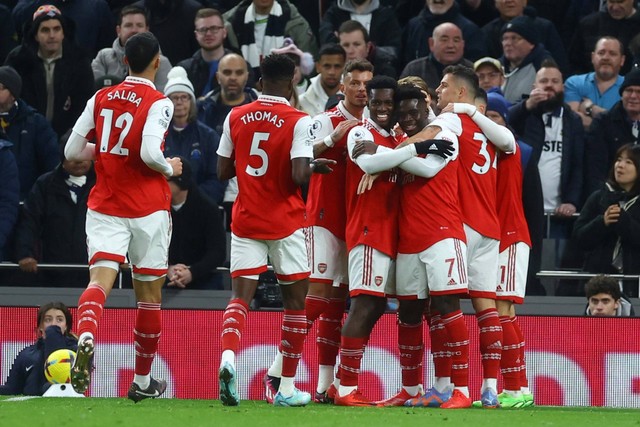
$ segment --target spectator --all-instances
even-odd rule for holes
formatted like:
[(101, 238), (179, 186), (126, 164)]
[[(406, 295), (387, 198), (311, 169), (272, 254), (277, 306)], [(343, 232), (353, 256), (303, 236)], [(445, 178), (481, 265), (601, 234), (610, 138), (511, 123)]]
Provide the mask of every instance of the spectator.
[(11, 10), (0, 3), (0, 64), (4, 63), (7, 55), (17, 44), (18, 37), (11, 15)]
[(240, 51), (257, 78), (260, 74), (259, 67), (262, 58), (270, 53), (271, 49), (278, 48), (283, 45), (285, 36), (291, 38), (298, 48), (315, 56), (318, 50), (316, 40), (307, 22), (294, 5), (287, 0), (242, 0), (239, 4), (223, 15), (227, 32), (228, 41), (232, 47)]
[(605, 317), (611, 317), (615, 316), (619, 317), (636, 316), (632, 305), (628, 298), (621, 291), (618, 281), (608, 276), (600, 275), (592, 278), (585, 284), (585, 292), (588, 302), (585, 314), (588, 316)]
[[(640, 149), (639, 145), (626, 144), (618, 149), (606, 182), (604, 186), (592, 193), (587, 200), (574, 227), (574, 237), (581, 248), (586, 251), (584, 270), (593, 273), (640, 274), (640, 206), (637, 202), (640, 191)], [(632, 293), (637, 296), (637, 285)]]
[(40, 176), (31, 190), (24, 204), (21, 216), (16, 229), (16, 258), (22, 271), (29, 274), (30, 281), (46, 286), (73, 287), (84, 287), (87, 280), (87, 271), (49, 271), (39, 272), (38, 263), (67, 264), (88, 264), (85, 223), (89, 192), (95, 183), (95, 175), (91, 161), (76, 161), (66, 160), (61, 152), (61, 163), (55, 169)]
[(28, 37), (28, 32), (26, 28), (32, 19), (32, 15), (41, 7), (53, 6), (64, 16), (71, 21), (75, 30), (68, 33), (69, 40), (84, 50), (87, 56), (94, 57), (99, 50), (109, 46), (114, 36), (114, 20), (108, 3), (104, 0), (20, 0), (12, 12), (17, 31), (22, 38)]
[(560, 68), (565, 73), (569, 71), (567, 56), (562, 40), (556, 28), (552, 22), (547, 19), (536, 16), (536, 11), (531, 8), (525, 8), (527, 4), (527, 0), (496, 0), (495, 5), (501, 15), (481, 28), (487, 43), (487, 48), (489, 56), (498, 58), (503, 54), (502, 41), (502, 30), (507, 23), (518, 17), (526, 16), (530, 17), (531, 29), (538, 34), (538, 40), (551, 55)]
[(338, 30), (344, 21), (354, 20), (362, 24), (368, 34), (370, 39), (375, 45), (389, 50), (397, 59), (400, 55), (401, 51), (402, 30), (397, 20), (393, 7), (381, 4), (380, 0), (339, 0), (327, 8), (320, 25), (320, 44), (338, 43)]
[(77, 350), (77, 338), (71, 331), (73, 323), (71, 314), (68, 308), (60, 302), (51, 302), (41, 306), (37, 312), (36, 335), (36, 342), (20, 351), (14, 360), (4, 385), (0, 386), (0, 395), (13, 395), (17, 394), (39, 396), (43, 394), (50, 386), (44, 375), (44, 365), (50, 354), (59, 349)]
[(463, 57), (465, 43), (462, 32), (455, 24), (449, 23), (444, 23), (437, 26), (433, 31), (432, 37), (429, 37), (429, 46), (430, 52), (426, 57), (416, 59), (407, 64), (400, 77), (413, 76), (417, 76), (422, 78), (426, 82), (429, 87), (434, 88), (438, 87), (443, 76), (443, 71), (446, 66), (459, 64), (472, 68), (474, 64)]
[[(591, 54), (598, 39), (606, 35), (616, 37), (624, 46), (628, 46), (632, 38), (640, 32), (640, 12), (635, 8), (636, 0), (615, 0), (606, 2), (606, 10), (594, 12), (581, 19), (577, 27), (573, 29), (574, 34), (569, 49), (569, 58), (574, 74), (585, 73), (591, 71)], [(631, 68), (633, 55), (626, 48), (625, 53), (625, 60), (621, 74), (626, 74)]]
[(629, 143), (637, 144), (640, 135), (640, 69), (634, 69), (625, 76), (619, 91), (621, 98), (610, 110), (594, 117), (586, 138), (586, 194), (590, 194), (594, 191), (601, 188), (606, 179), (609, 167), (615, 161), (617, 150), (623, 145)]
[(157, 38), (164, 54), (169, 60), (171, 64), (177, 64), (188, 56), (191, 52), (195, 52), (199, 47), (193, 36), (195, 15), (203, 5), (195, 0), (140, 0), (132, 5), (143, 8), (147, 13), (149, 29)]
[(8, 141), (0, 138), (0, 180), (3, 184), (0, 187), (0, 262), (8, 259), (9, 252), (8, 243), (14, 229), (18, 214), (19, 200), (19, 184), (18, 171), (14, 155), (9, 148), (13, 145)]
[(347, 53), (347, 60), (366, 59), (374, 65), (374, 73), (377, 75), (386, 75), (395, 78), (397, 75), (397, 58), (391, 53), (384, 49), (377, 47), (374, 43), (370, 41), (368, 33), (365, 27), (358, 21), (349, 20), (344, 22), (339, 28), (338, 33), (339, 43)]
[(325, 110), (325, 106), (329, 98), (334, 95), (340, 90), (341, 76), (346, 60), (346, 52), (342, 47), (336, 44), (324, 45), (320, 50), (316, 64), (316, 71), (318, 75), (312, 78), (310, 86), (305, 93), (300, 96), (300, 104), (301, 110), (312, 116), (319, 114)]
[(183, 158), (183, 170), (181, 176), (168, 178), (170, 188), (172, 196), (171, 206), (172, 226), (172, 235), (169, 250), (169, 266), (167, 274), (167, 286), (183, 289), (222, 289), (222, 276), (216, 272), (216, 268), (224, 264), (226, 257), (226, 238), (221, 214), (217, 205), (198, 188), (192, 180), (192, 171), (188, 160)]
[[(128, 68), (124, 61), (124, 47), (127, 40), (132, 36), (138, 33), (149, 31), (145, 10), (139, 7), (133, 6), (125, 6), (120, 12), (116, 28), (117, 37), (113, 42), (112, 47), (101, 49), (91, 63), (94, 79), (99, 79), (109, 76), (117, 77), (121, 81), (125, 79), (128, 74)], [(163, 91), (167, 81), (167, 74), (171, 68), (171, 64), (166, 56), (161, 55), (159, 67), (154, 82), (157, 90)]]
[(502, 28), (502, 39), (503, 55), (500, 59), (504, 67), (506, 80), (503, 89), (504, 97), (511, 103), (516, 103), (522, 100), (523, 96), (529, 94), (536, 78), (536, 74), (544, 60), (551, 56), (539, 42), (537, 32), (530, 17), (522, 16), (513, 19)]
[(72, 38), (66, 38), (67, 22), (56, 7), (48, 5), (40, 7), (34, 14), (32, 22), (20, 46), (11, 51), (5, 63), (11, 66), (22, 76), (22, 98), (47, 118), (58, 136), (63, 135), (73, 124), (83, 110), (87, 101), (94, 92), (94, 80), (89, 58), (71, 42)]
[(221, 13), (215, 9), (205, 8), (200, 10), (196, 13), (195, 20), (195, 37), (200, 48), (193, 55), (193, 56), (182, 61), (178, 65), (186, 69), (189, 80), (193, 83), (195, 93), (197, 98), (203, 97), (211, 91), (217, 89), (219, 86), (215, 77), (220, 59), (226, 54), (231, 52), (231, 50), (224, 48), (223, 44), (227, 37), (227, 31)]
[(271, 53), (287, 55), (289, 58), (293, 60), (296, 66), (293, 83), (296, 89), (295, 93), (298, 95), (302, 95), (309, 87), (311, 83), (308, 77), (314, 70), (314, 64), (313, 57), (307, 52), (303, 52), (295, 45), (291, 39), (286, 38), (283, 47), (277, 49), (273, 49)]
[(15, 161), (18, 167), (20, 194), (20, 201), (25, 199), (38, 176), (55, 168), (58, 161), (58, 140), (55, 133), (45, 118), (20, 98), (22, 82), (19, 74), (10, 66), (0, 66), (0, 137), (11, 142), (11, 149), (15, 157)]
[(505, 81), (504, 70), (501, 62), (497, 59), (489, 57), (484, 57), (474, 62), (473, 67), (479, 80), (479, 86), (484, 90), (488, 92), (491, 91), (502, 93), (502, 87)]
[(463, 56), (473, 61), (486, 55), (486, 48), (483, 34), (478, 26), (462, 15), (455, 0), (425, 0), (425, 7), (418, 16), (412, 18), (404, 30), (403, 39), (403, 63), (406, 64), (415, 59), (427, 56), (430, 51), (427, 41), (432, 35), (434, 29), (439, 25), (446, 22), (453, 23), (462, 31), (463, 39), (467, 41)]
[(512, 106), (509, 110), (509, 123), (522, 140), (533, 148), (532, 160), (538, 167), (541, 180), (545, 211), (553, 213), (547, 235), (557, 240), (558, 267), (563, 258), (572, 223), (568, 221), (582, 204), (584, 132), (579, 116), (564, 103), (564, 91), (562, 74), (554, 63), (547, 60), (537, 72), (535, 82), (528, 98)]
[(188, 80), (186, 72), (182, 67), (174, 67), (169, 73), (169, 79), (164, 94), (174, 103), (174, 114), (165, 140), (164, 153), (166, 157), (172, 157), (181, 156), (186, 158), (190, 161), (193, 171), (194, 180), (201, 190), (216, 203), (221, 203), (227, 182), (218, 180), (216, 172), (217, 158), (216, 151), (218, 147), (220, 137), (215, 131), (197, 119), (197, 110), (195, 96), (191, 82)]
[(621, 67), (625, 60), (623, 45), (615, 37), (605, 36), (598, 40), (591, 55), (591, 61), (595, 72), (570, 76), (565, 83), (565, 98), (567, 103), (581, 118), (586, 130), (591, 125), (593, 116), (605, 112), (614, 106), (620, 99), (619, 89), (625, 79), (620, 74)]

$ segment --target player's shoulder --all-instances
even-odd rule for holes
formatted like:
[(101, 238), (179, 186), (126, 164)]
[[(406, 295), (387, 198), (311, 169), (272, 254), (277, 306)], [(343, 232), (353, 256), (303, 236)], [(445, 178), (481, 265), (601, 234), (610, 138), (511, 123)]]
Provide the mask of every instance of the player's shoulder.
[(441, 114), (437, 116), (435, 120), (428, 125), (431, 126), (437, 126), (443, 129), (449, 130), (455, 134), (459, 136), (462, 132), (462, 122), (459, 116), (454, 113), (446, 112)]

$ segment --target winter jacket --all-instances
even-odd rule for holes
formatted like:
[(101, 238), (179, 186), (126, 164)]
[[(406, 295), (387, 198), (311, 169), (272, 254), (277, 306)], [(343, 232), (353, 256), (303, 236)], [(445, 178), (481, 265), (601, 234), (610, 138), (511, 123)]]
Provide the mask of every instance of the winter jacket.
[(0, 139), (0, 181), (2, 184), (0, 187), (0, 261), (4, 261), (9, 253), (7, 246), (10, 237), (14, 229), (18, 214), (20, 188), (19, 187), (18, 168), (13, 154), (10, 148), (12, 144), (8, 141)]

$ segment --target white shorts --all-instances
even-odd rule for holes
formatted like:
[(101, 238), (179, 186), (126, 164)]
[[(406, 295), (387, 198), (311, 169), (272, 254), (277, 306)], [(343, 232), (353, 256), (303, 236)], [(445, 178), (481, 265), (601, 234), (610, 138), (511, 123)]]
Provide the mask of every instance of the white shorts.
[(326, 228), (317, 226), (312, 226), (307, 228), (307, 237), (309, 241), (309, 256), (311, 272), (310, 279), (313, 282), (329, 284), (337, 287), (341, 284), (348, 284), (348, 259), (345, 241), (338, 238)]
[(498, 284), (496, 292), (497, 299), (502, 300), (510, 300), (517, 304), (522, 304), (525, 296), (528, 267), (530, 248), (526, 243), (520, 242), (511, 245), (499, 254), (499, 269)]
[(369, 246), (363, 245), (358, 245), (350, 251), (348, 260), (350, 281), (349, 286), (350, 296), (356, 296), (365, 294), (383, 297), (395, 294), (395, 261), (385, 254)]
[(172, 229), (170, 212), (162, 210), (140, 218), (126, 218), (107, 215), (88, 209), (86, 217), (86, 228), (89, 262), (90, 266), (99, 260), (113, 261), (119, 263), (125, 262), (127, 254), (132, 265), (133, 273), (160, 277), (166, 274), (168, 266), (168, 252)]
[(465, 224), (464, 227), (467, 239), (468, 281), (469, 295), (473, 298), (496, 298), (496, 280), (498, 268), (499, 241), (482, 235)]
[(424, 299), (430, 295), (441, 295), (467, 293), (467, 272), (466, 261), (467, 251), (466, 244), (458, 239), (450, 238), (438, 242), (421, 252), (414, 254), (398, 254), (396, 269), (396, 295), (398, 299)]
[(280, 284), (289, 284), (309, 277), (309, 264), (304, 229), (299, 229), (290, 235), (284, 238), (276, 240), (261, 240), (239, 237), (231, 233), (230, 268), (232, 278), (241, 277), (253, 278), (263, 272), (267, 271), (267, 264), (269, 259), (273, 267)]

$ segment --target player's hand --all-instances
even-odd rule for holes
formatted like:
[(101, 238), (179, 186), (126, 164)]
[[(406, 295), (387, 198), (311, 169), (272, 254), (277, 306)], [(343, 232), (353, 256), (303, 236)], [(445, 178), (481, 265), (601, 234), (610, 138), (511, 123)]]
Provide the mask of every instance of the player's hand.
[(38, 265), (38, 264), (37, 260), (31, 257), (26, 257), (18, 261), (19, 267), (22, 271), (29, 273), (37, 273)]
[(377, 152), (378, 145), (371, 141), (361, 140), (356, 143), (353, 150), (352, 155), (354, 159), (358, 158), (361, 154), (373, 154)]
[(310, 166), (314, 173), (326, 174), (331, 172), (334, 170), (330, 166), (338, 163), (334, 160), (323, 158), (317, 158), (310, 162)]
[(167, 161), (172, 168), (172, 172), (173, 171), (171, 176), (175, 176), (176, 177), (181, 175), (182, 173), (182, 162), (180, 158), (176, 157), (171, 157), (173, 158), (167, 158)]
[(569, 203), (564, 203), (557, 207), (554, 213), (558, 216), (563, 217), (571, 217), (577, 210), (575, 206), (573, 204)]
[(453, 103), (448, 103), (441, 111), (441, 113), (453, 113), (454, 111)]
[(355, 119), (350, 119), (352, 120), (347, 120), (340, 122), (332, 132), (331, 134), (331, 138), (334, 144), (345, 136), (345, 135), (350, 129), (359, 124), (359, 120)]
[(357, 195), (360, 195), (372, 189), (373, 184), (380, 174), (368, 175), (370, 174), (364, 174), (361, 179), (358, 185), (357, 191)]
[(414, 144), (417, 154), (433, 154), (445, 158), (449, 157), (453, 154), (454, 150), (453, 143), (450, 141), (442, 139), (433, 139), (429, 140), (423, 141)]
[(606, 209), (606, 210), (604, 214), (604, 224), (607, 226), (618, 222), (620, 217), (621, 209), (619, 205), (615, 204), (610, 206)]

